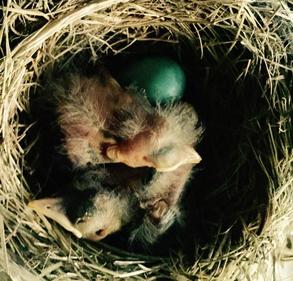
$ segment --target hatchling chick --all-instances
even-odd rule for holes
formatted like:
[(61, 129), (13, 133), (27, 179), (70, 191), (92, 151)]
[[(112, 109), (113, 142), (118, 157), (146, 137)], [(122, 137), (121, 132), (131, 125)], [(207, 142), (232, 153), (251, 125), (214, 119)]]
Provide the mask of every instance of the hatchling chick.
[(123, 163), (131, 167), (152, 167), (160, 171), (170, 171), (186, 163), (197, 163), (202, 159), (193, 147), (200, 137), (202, 129), (197, 127), (198, 119), (194, 109), (189, 105), (185, 103), (172, 104), (165, 107), (152, 107), (145, 96), (130, 88), (124, 89), (119, 84), (104, 68), (99, 68), (95, 76), (87, 77), (80, 74), (72, 74), (65, 76), (53, 85), (52, 94), (56, 107), (59, 125), (64, 136), (64, 150), (75, 167), (84, 167), (89, 164), (94, 165), (104, 163)]
[[(130, 236), (129, 240), (131, 244), (138, 242), (142, 245), (148, 246), (154, 244), (176, 221), (181, 223), (181, 198), (185, 187), (191, 177), (192, 173), (193, 164), (186, 164), (182, 165), (173, 171), (165, 172), (158, 172), (154, 169), (145, 167), (137, 168), (132, 168), (119, 163), (107, 164), (102, 168), (95, 168), (87, 169), (86, 173), (80, 172), (86, 176), (79, 175), (75, 181), (75, 188), (83, 191), (92, 186), (91, 182), (95, 182), (99, 181), (103, 184), (108, 186), (112, 190), (121, 190), (125, 195), (125, 190), (128, 190), (128, 196), (133, 197), (130, 202), (137, 202), (137, 205), (131, 209), (132, 217), (130, 224)], [(94, 186), (99, 189), (99, 185)]]
[[(29, 202), (28, 207), (40, 214), (45, 216), (55, 221), (67, 230), (71, 232), (78, 238), (83, 238), (94, 241), (98, 241), (119, 230), (126, 224), (131, 221), (136, 213), (134, 210), (138, 208), (138, 203), (135, 197), (126, 189), (118, 190), (105, 185), (102, 181), (107, 174), (102, 168), (93, 174), (92, 171), (86, 171), (81, 175), (73, 180), (72, 185), (68, 193), (62, 196), (54, 198), (45, 198), (36, 200)], [(96, 180), (99, 178), (102, 179), (101, 181)]]
[(177, 168), (176, 170), (167, 172), (156, 172), (148, 184), (144, 186), (144, 188), (138, 191), (138, 197), (140, 202), (140, 206), (145, 212), (143, 221), (137, 228), (133, 230), (130, 236), (130, 243), (138, 242), (146, 246), (150, 244), (154, 244), (160, 237), (163, 234), (173, 225), (175, 221), (181, 223), (181, 198), (185, 187), (191, 177), (193, 164), (184, 164)]
[(144, 119), (140, 118), (133, 112), (129, 111), (129, 117), (123, 121), (117, 122), (118, 126), (115, 131), (122, 140), (115, 144), (111, 144), (106, 151), (106, 155), (115, 162), (120, 162), (132, 167), (153, 167), (159, 172), (163, 172), (172, 171), (185, 164), (198, 164), (201, 160), (201, 156), (195, 151), (194, 147), (200, 140), (203, 130), (201, 126), (198, 126), (198, 118), (196, 113), (192, 106), (186, 103), (171, 103), (163, 107), (159, 105), (153, 108), (154, 112), (145, 116)]
[[(142, 167), (140, 168), (132, 168), (119, 163), (113, 164), (106, 164), (103, 169), (102, 167), (87, 169), (87, 172), (81, 171), (81, 175), (77, 171), (74, 188), (82, 191), (86, 191), (93, 186), (92, 182), (99, 182), (111, 190), (115, 190), (129, 197), (129, 202), (137, 202), (129, 208), (125, 205), (125, 213), (131, 212), (131, 220), (128, 229), (130, 230), (129, 239), (131, 245), (134, 242), (139, 242), (146, 246), (154, 244), (176, 221), (180, 221), (181, 215), (180, 200), (186, 184), (191, 176), (193, 164), (188, 164), (182, 165), (173, 171), (167, 172), (158, 172), (151, 168)], [(113, 209), (123, 207), (122, 205), (112, 205), (108, 205)], [(101, 186), (97, 183), (94, 187), (99, 191)]]
[(129, 243), (138, 242), (145, 246), (152, 245), (173, 225), (175, 221), (180, 219), (180, 201), (186, 182), (189, 180), (193, 164), (188, 164), (182, 165), (174, 171), (166, 172), (157, 172), (153, 169), (147, 168), (132, 168), (119, 163), (116, 164), (106, 164), (105, 167), (98, 166), (75, 171), (76, 173), (69, 187), (67, 194), (54, 198), (46, 198), (32, 201), (27, 205), (40, 214), (52, 219), (79, 238), (83, 238), (95, 241), (100, 240), (113, 233), (121, 229), (124, 225), (129, 224), (130, 234)]

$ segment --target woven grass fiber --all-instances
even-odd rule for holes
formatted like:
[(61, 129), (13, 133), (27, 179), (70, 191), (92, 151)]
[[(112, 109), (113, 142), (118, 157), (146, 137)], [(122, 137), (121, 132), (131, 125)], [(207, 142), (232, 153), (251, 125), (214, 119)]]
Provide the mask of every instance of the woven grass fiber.
[[(0, 280), (229, 280), (274, 280), (274, 264), (281, 256), (280, 249), (284, 247), (287, 228), (293, 217), (292, 85), (293, 31), (293, 2), (289, 0), (168, 0), (143, 0), (139, 1), (125, 0), (83, 1), (79, 0), (10, 0), (1, 2), (0, 122)], [(187, 92), (184, 99), (194, 104), (206, 129), (204, 137), (199, 147), (203, 160), (186, 191), (184, 201), (186, 227), (166, 239), (177, 241), (175, 246), (166, 246), (160, 254), (131, 252), (109, 242), (93, 243), (76, 239), (56, 224), (28, 209), (26, 204), (36, 196), (31, 185), (34, 170), (30, 170), (27, 155), (32, 151), (37, 154), (36, 143), (27, 137), (35, 127), (35, 120), (30, 119), (30, 103), (44, 84), (44, 74), (50, 69), (61, 70), (82, 61), (80, 69), (88, 63), (104, 62), (113, 70), (118, 61), (144, 52), (167, 53), (181, 62), (187, 75)]]

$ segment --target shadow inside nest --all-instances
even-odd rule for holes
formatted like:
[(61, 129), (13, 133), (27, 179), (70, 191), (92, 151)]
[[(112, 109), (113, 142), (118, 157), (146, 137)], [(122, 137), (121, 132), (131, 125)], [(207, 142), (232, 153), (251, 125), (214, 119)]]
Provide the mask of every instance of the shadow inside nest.
[[(135, 44), (119, 55), (104, 58), (102, 62), (109, 68), (114, 77), (119, 75), (119, 68), (136, 57), (151, 53), (172, 57), (182, 63), (187, 77), (187, 85), (183, 100), (193, 104), (205, 129), (204, 136), (197, 149), (204, 160), (195, 169), (192, 179), (187, 185), (182, 200), (183, 220), (185, 224), (176, 224), (151, 247), (143, 249), (138, 245), (127, 246), (128, 236), (127, 225), (123, 230), (105, 238), (102, 242), (131, 252), (164, 256), (180, 252), (192, 263), (199, 257), (207, 257), (212, 249), (221, 248), (222, 253), (230, 250), (241, 243), (243, 229), (247, 228), (257, 234), (261, 232), (269, 211), (269, 182), (255, 154), (266, 157), (267, 152), (262, 140), (267, 137), (267, 131), (258, 129), (266, 122), (267, 105), (262, 96), (261, 82), (265, 77), (255, 77), (249, 74), (244, 78), (237, 79), (250, 55), (242, 51), (240, 46), (230, 53), (228, 57), (223, 54), (221, 49), (218, 50), (221, 58), (217, 60), (206, 52), (203, 59), (197, 56), (188, 44), (183, 42), (180, 46), (165, 43)], [(37, 121), (30, 131), (24, 145), (30, 145), (35, 137), (39, 136), (35, 144), (27, 155), (26, 177), (34, 197), (42, 197), (60, 193), (60, 188), (66, 187), (72, 175), (72, 167), (65, 155), (58, 153), (58, 149), (62, 136), (55, 124), (56, 116), (53, 109), (39, 104), (43, 102), (41, 92), (31, 99), (31, 112), (26, 117), (28, 123)], [(84, 53), (61, 65), (70, 68), (74, 65), (84, 65), (83, 71), (89, 75), (95, 69), (89, 61), (89, 53)], [(223, 246), (222, 241), (228, 234), (228, 238)], [(65, 70), (57, 67), (57, 73)]]

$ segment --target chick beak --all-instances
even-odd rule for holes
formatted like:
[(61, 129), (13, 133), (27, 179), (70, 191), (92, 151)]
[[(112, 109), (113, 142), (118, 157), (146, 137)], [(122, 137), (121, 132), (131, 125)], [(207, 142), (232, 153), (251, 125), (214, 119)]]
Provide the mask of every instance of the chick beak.
[(73, 225), (65, 214), (63, 207), (62, 208), (63, 203), (63, 199), (61, 198), (47, 198), (43, 199), (36, 200), (29, 202), (28, 207), (40, 214), (52, 219), (61, 225), (62, 227), (71, 232), (77, 237), (80, 238), (82, 237), (82, 233), (73, 226)]
[(202, 159), (200, 155), (193, 149), (191, 149), (190, 152), (190, 158), (188, 160), (189, 162), (188, 163), (196, 164), (200, 163)]
[(194, 148), (186, 146), (172, 152), (171, 158), (163, 157), (159, 157), (155, 162), (154, 160), (155, 165), (154, 166), (158, 172), (168, 172), (176, 170), (176, 169), (182, 165), (189, 164), (193, 164), (195, 165), (201, 162), (202, 159), (200, 155), (196, 152)]

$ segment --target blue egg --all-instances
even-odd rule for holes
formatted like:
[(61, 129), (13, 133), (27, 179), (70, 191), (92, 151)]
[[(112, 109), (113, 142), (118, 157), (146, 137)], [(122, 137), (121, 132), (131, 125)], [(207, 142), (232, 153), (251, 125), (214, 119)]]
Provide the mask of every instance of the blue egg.
[(181, 99), (185, 90), (186, 82), (185, 74), (182, 68), (175, 60), (166, 57), (150, 56), (138, 60), (123, 68), (123, 69), (119, 75), (119, 82), (124, 86), (134, 86), (140, 89), (144, 89), (149, 101), (154, 104), (157, 103), (165, 103), (171, 101), (176, 101)]

